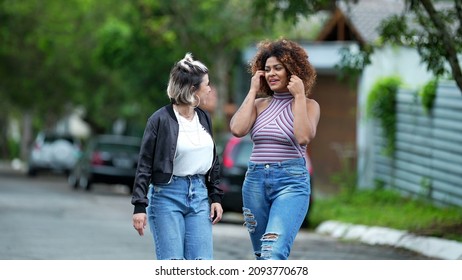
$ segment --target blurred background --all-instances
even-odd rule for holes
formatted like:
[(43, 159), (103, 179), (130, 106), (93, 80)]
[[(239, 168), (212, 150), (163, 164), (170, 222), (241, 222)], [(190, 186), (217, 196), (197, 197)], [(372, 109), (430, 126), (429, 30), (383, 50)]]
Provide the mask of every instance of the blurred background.
[[(213, 116), (216, 135), (227, 135), (229, 120), (247, 93), (250, 79), (247, 66), (255, 51), (256, 43), (263, 39), (276, 39), (282, 37), (296, 41), (303, 45), (318, 73), (318, 80), (311, 96), (322, 106), (317, 138), (309, 146), (315, 193), (328, 194), (337, 192), (343, 188), (372, 187), (376, 184), (394, 186), (409, 193), (431, 197), (443, 204), (462, 205), (462, 147), (460, 116), (449, 112), (462, 111), (460, 65), (452, 60), (461, 52), (460, 23), (461, 15), (454, 12), (462, 5), (457, 1), (344, 0), (291, 1), (195, 0), (141, 0), (125, 1), (103, 0), (0, 0), (0, 159), (14, 162), (18, 168), (26, 168), (39, 136), (44, 132), (71, 136), (79, 154), (91, 137), (102, 134), (113, 134), (141, 137), (147, 118), (160, 107), (168, 103), (166, 88), (169, 72), (174, 63), (189, 52), (209, 66), (214, 95), (203, 105)], [(395, 118), (396, 111), (385, 111), (385, 117), (368, 118), (367, 107), (373, 107), (367, 99), (379, 79), (396, 75), (401, 78), (394, 88), (409, 102), (399, 107), (405, 113), (414, 110), (417, 115), (400, 118), (402, 126), (391, 123), (391, 134), (382, 134), (381, 120)], [(440, 83), (433, 83), (433, 100), (441, 99), (443, 119), (438, 127), (444, 142), (439, 146), (448, 148), (438, 159), (429, 160), (426, 153), (412, 148), (420, 145), (432, 132), (425, 131), (419, 136), (420, 119), (433, 124), (433, 116), (426, 114), (418, 93), (437, 78)], [(429, 14), (421, 2), (428, 2), (441, 8), (441, 14)], [(440, 18), (447, 31), (432, 24), (435, 16)], [(387, 147), (402, 154), (384, 155), (382, 149)], [(402, 129), (406, 135), (396, 141), (396, 130)], [(448, 163), (433, 166), (426, 161)], [(223, 150), (228, 138), (218, 143)], [(405, 24), (416, 18), (420, 20), (412, 21), (417, 28)], [(443, 50), (445, 46), (453, 46), (453, 52)], [(432, 139), (429, 147), (438, 147)], [(392, 147), (387, 146), (387, 139), (391, 139)], [(434, 42), (422, 39), (437, 38)], [(416, 17), (407, 17), (412, 12)]]

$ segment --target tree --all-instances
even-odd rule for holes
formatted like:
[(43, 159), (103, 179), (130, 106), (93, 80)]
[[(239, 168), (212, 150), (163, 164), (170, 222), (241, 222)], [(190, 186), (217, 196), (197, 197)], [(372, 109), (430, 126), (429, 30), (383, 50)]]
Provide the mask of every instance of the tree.
[(30, 141), (32, 132), (32, 126), (38, 123), (45, 127), (57, 119), (60, 114), (66, 110), (67, 101), (71, 99), (73, 85), (79, 78), (74, 78), (75, 64), (77, 55), (73, 48), (73, 42), (70, 35), (75, 30), (75, 26), (70, 19), (75, 19), (74, 15), (79, 6), (76, 1), (70, 1), (65, 3), (61, 1), (47, 1), (46, 6), (44, 1), (16, 1), (0, 0), (0, 17), (2, 21), (0, 28), (0, 76), (2, 80), (0, 87), (3, 102), (8, 105), (4, 113), (5, 117), (12, 114), (23, 114), (23, 122), (21, 150), (24, 159), (27, 145)]
[[(0, 0), (0, 17), (2, 21), (0, 28), (0, 75), (2, 82), (0, 86), (0, 93), (2, 97), (2, 115), (0, 123), (7, 124), (12, 116), (21, 120), (21, 157), (25, 159), (31, 138), (38, 130), (53, 129), (59, 119), (66, 115), (74, 107), (80, 105), (86, 108), (88, 113), (87, 119), (99, 133), (104, 131), (132, 104), (131, 99), (136, 100), (131, 88), (120, 71), (110, 71), (104, 67), (96, 52), (100, 50), (102, 31), (109, 18), (118, 18), (121, 14), (130, 13), (131, 4), (114, 5), (111, 0), (89, 0), (85, 1), (75, 0), (64, 1), (56, 0), (26, 0), (22, 1)], [(8, 140), (7, 130), (3, 128), (0, 143), (3, 147)]]
[[(253, 8), (254, 16), (263, 17), (265, 24), (269, 25), (273, 24), (275, 18), (281, 17), (285, 20), (294, 24), (299, 20), (300, 16), (306, 17), (323, 10), (334, 10), (336, 0), (287, 0), (283, 1), (279, 0), (254, 0)], [(355, 0), (346, 0), (349, 1), (357, 1)]]
[(90, 123), (95, 133), (109, 132), (113, 124), (119, 117), (129, 121), (132, 127), (144, 127), (147, 116), (168, 101), (165, 91), (172, 63), (191, 51), (195, 57), (205, 62), (210, 67), (210, 78), (218, 93), (219, 102), (216, 114), (221, 119), (223, 112), (223, 103), (231, 102), (236, 65), (240, 67), (241, 50), (264, 36), (276, 36), (272, 28), (275, 22), (263, 23), (264, 16), (252, 14), (253, 1), (230, 0), (194, 0), (190, 1), (148, 0), (121, 1), (116, 6), (112, 0), (25, 0), (21, 1), (0, 0), (0, 80), (1, 109), (0, 124), (4, 128), (0, 132), (0, 146), (7, 147), (7, 128), (11, 118), (21, 119), (22, 159), (27, 153), (27, 145), (38, 130), (53, 129), (57, 121), (76, 107), (84, 107), (86, 111), (86, 121)]
[[(417, 48), (421, 58), (427, 65), (427, 69), (431, 71), (438, 77), (448, 74), (452, 76), (462, 94), (462, 74), (460, 61), (458, 55), (462, 50), (462, 0), (446, 1), (416, 0), (406, 0), (407, 8), (401, 15), (397, 15), (383, 22), (381, 30), (381, 35), (384, 41), (389, 41), (393, 43), (412, 46)], [(410, 18), (409, 13), (414, 16)]]
[(162, 14), (170, 16), (165, 26), (174, 33), (178, 43), (183, 52), (192, 52), (194, 56), (207, 64), (210, 69), (211, 82), (216, 88), (219, 98), (216, 113), (218, 119), (223, 119), (223, 104), (231, 101), (231, 95), (233, 68), (240, 57), (242, 48), (247, 46), (253, 40), (265, 32), (261, 17), (252, 17), (250, 2), (237, 0), (210, 0), (206, 1), (200, 0), (185, 1), (177, 0), (162, 0), (158, 8)]
[[(237, 0), (228, 1), (222, 0), (194, 0), (190, 1), (170, 0), (139, 0), (134, 2), (133, 10), (105, 24), (100, 33), (100, 44), (97, 56), (110, 71), (119, 73), (127, 79), (132, 91), (132, 97), (136, 95), (142, 102), (138, 102), (138, 106), (149, 104), (162, 105), (167, 102), (165, 91), (169, 72), (174, 62), (183, 57), (186, 52), (190, 52), (198, 59), (204, 62), (210, 69), (210, 79), (218, 94), (218, 102), (215, 116), (218, 120), (222, 120), (224, 103), (229, 102), (231, 97), (233, 70), (240, 57), (240, 52), (242, 48), (247, 46), (256, 36), (265, 32), (260, 17), (253, 17), (251, 12), (250, 3)], [(156, 98), (146, 99), (146, 95)]]
[[(99, 72), (106, 73), (107, 81), (106, 86), (97, 88), (98, 98), (93, 97), (93, 103), (84, 102), (90, 109), (88, 120), (103, 129), (108, 129), (108, 125), (120, 118), (129, 122), (130, 133), (137, 133), (145, 123), (147, 118), (154, 110), (168, 102), (165, 92), (169, 73), (173, 61), (177, 56), (176, 41), (171, 39), (171, 32), (165, 29), (163, 22), (167, 19), (157, 12), (154, 16), (146, 9), (145, 5), (150, 4), (157, 5), (158, 1), (136, 1), (124, 2), (116, 8), (110, 8), (113, 2), (109, 0), (106, 7), (108, 8), (102, 16), (103, 20), (101, 24), (95, 28), (95, 35), (96, 45), (93, 53)], [(100, 122), (102, 113), (106, 117), (107, 123)]]
[[(462, 94), (462, 75), (461, 66), (458, 56), (462, 50), (462, 0), (439, 1), (427, 0), (404, 0), (406, 9), (401, 13), (383, 21), (380, 32), (381, 42), (393, 43), (415, 47), (429, 70), (439, 77), (447, 74), (453, 77)], [(268, 20), (278, 14), (284, 15), (287, 20), (296, 21), (298, 15), (310, 15), (321, 9), (332, 9), (337, 1), (333, 0), (317, 0), (311, 1), (289, 0), (285, 1), (275, 0), (257, 0), (255, 6), (255, 13), (262, 13)], [(355, 54), (347, 53), (340, 68), (358, 73), (370, 62), (369, 58), (376, 48), (382, 47), (381, 43), (374, 42), (364, 47), (360, 52)], [(357, 4), (359, 0), (343, 0), (348, 4)]]

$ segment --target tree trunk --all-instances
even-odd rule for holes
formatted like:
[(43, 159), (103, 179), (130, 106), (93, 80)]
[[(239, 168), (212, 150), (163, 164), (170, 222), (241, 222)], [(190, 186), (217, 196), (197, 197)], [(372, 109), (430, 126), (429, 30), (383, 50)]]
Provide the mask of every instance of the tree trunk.
[(431, 20), (436, 27), (439, 31), (439, 39), (444, 42), (445, 50), (445, 57), (449, 64), (451, 68), (453, 77), (462, 95), (462, 73), (461, 66), (459, 61), (457, 51), (454, 42), (455, 42), (444, 23), (441, 20), (431, 0), (420, 0), (422, 5), (428, 14)]
[(8, 142), (8, 118), (6, 114), (2, 114), (1, 116), (0, 114), (0, 129), (1, 127), (0, 136), (0, 149), (1, 147), (0, 154), (0, 158), (7, 159), (5, 158), (10, 158), (10, 154)]
[(20, 156), (22, 160), (27, 161), (30, 145), (32, 138), (32, 115), (30, 111), (26, 111), (23, 115), (22, 136), (21, 135), (20, 150)]

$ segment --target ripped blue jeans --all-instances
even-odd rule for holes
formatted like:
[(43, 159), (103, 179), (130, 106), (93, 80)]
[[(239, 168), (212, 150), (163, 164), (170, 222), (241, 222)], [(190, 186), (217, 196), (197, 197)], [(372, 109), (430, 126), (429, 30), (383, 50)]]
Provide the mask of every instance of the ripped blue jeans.
[(160, 185), (150, 185), (148, 194), (149, 204), (147, 208), (147, 215), (150, 228), (153, 235), (157, 259), (162, 260), (184, 259), (191, 260), (208, 260), (213, 259), (212, 223), (210, 219), (210, 207), (205, 180), (203, 175), (184, 176), (186, 177), (173, 176), (170, 184)]
[(280, 260), (288, 259), (293, 243), (307, 213), (309, 206), (309, 198), (311, 193), (310, 178), (304, 157), (276, 163), (265, 164), (249, 162), (242, 190), (243, 202), (243, 213), (246, 226), (249, 232), (252, 245), (257, 260), (261, 259)]

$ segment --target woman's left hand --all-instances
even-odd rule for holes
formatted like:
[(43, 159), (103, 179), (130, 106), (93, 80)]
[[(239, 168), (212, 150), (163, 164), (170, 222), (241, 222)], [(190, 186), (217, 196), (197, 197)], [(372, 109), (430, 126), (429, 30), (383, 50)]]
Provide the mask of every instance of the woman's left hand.
[(298, 95), (306, 96), (305, 95), (305, 93), (303, 81), (297, 76), (295, 75), (291, 75), (289, 81), (289, 82), (287, 87), (290, 93), (295, 97)]
[(222, 207), (220, 203), (219, 203), (216, 202), (211, 204), (210, 218), (212, 222), (212, 224), (215, 224), (219, 222), (222, 218), (223, 211)]

